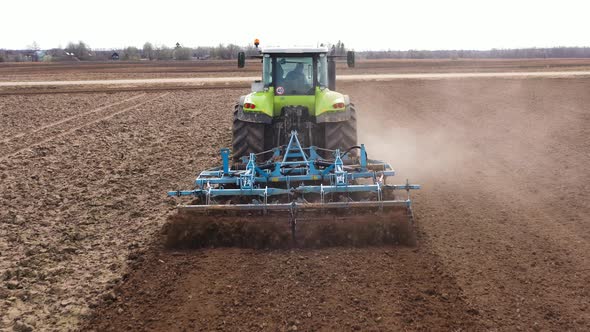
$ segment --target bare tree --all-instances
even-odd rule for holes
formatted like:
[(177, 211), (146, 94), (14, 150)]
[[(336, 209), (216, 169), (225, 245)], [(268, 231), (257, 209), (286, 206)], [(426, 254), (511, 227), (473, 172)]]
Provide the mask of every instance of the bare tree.
[(39, 51), (40, 49), (40, 48), (39, 44), (35, 41), (33, 41), (32, 44), (28, 45), (27, 48), (27, 49), (35, 51)]
[(71, 42), (67, 44), (69, 45), (65, 48), (65, 51), (71, 56), (73, 56), (81, 60), (87, 59), (91, 57), (90, 51), (91, 51), (89, 46), (85, 43), (82, 41), (77, 42), (79, 43), (75, 43)]
[(157, 60), (169, 60), (173, 58), (173, 53), (172, 49), (171, 49), (165, 45), (160, 45), (162, 46), (157, 46), (154, 50), (154, 55)]
[(150, 42), (146, 42), (143, 46), (142, 55), (143, 58), (148, 58), (146, 59), (152, 60), (154, 55), (154, 50), (153, 46)]
[(198, 47), (192, 51), (194, 52), (194, 53), (196, 57), (200, 58), (198, 59), (203, 59), (207, 58), (211, 56), (211, 47)]
[(191, 49), (187, 47), (177, 47), (173, 52), (174, 59), (177, 60), (190, 60), (192, 56), (192, 49)]
[(131, 46), (126, 48), (123, 51), (123, 60), (139, 60), (140, 58), (140, 54), (138, 48)]
[(244, 51), (247, 56), (254, 56), (259, 54), (259, 49), (258, 49), (251, 45), (247, 45), (244, 49)]
[(243, 49), (239, 46), (234, 44), (228, 44), (227, 49), (227, 59), (235, 59), (237, 56), (238, 52), (242, 50)]

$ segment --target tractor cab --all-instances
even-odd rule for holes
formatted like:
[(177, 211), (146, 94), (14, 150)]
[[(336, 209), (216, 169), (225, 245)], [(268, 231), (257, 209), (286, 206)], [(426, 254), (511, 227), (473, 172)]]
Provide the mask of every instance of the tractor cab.
[(307, 48), (289, 49), (271, 48), (262, 51), (262, 62), (263, 66), (262, 81), (264, 88), (273, 88), (275, 95), (314, 95), (316, 88), (324, 89), (328, 87), (328, 73), (327, 48)]
[[(355, 67), (355, 55), (353, 51), (348, 51), (346, 55), (334, 55), (329, 53), (328, 48), (324, 47), (318, 47), (316, 48), (269, 48), (259, 49), (259, 54), (250, 58), (261, 58), (263, 65), (262, 87), (266, 89), (273, 88), (275, 95), (313, 95), (316, 88), (335, 90), (336, 66), (335, 58), (346, 58), (348, 67)], [(244, 52), (238, 53), (238, 68), (244, 68), (246, 57)], [(258, 39), (255, 44), (258, 49)]]

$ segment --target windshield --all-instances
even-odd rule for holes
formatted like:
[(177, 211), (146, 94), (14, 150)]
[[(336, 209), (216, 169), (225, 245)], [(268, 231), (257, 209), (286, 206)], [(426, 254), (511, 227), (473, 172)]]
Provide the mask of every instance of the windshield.
[(276, 71), (275, 78), (275, 91), (276, 95), (305, 95), (314, 93), (314, 64), (313, 57), (309, 56), (302, 56), (298, 57), (278, 57), (274, 58)]

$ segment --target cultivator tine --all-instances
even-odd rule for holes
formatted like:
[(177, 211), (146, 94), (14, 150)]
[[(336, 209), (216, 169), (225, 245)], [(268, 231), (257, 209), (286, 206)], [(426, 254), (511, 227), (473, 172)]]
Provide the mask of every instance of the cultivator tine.
[(290, 216), (289, 220), (291, 229), (291, 235), (293, 243), (297, 242), (296, 241), (296, 233), (297, 217), (296, 219), (297, 213), (297, 206), (294, 201), (291, 205), (291, 209), (289, 210)]

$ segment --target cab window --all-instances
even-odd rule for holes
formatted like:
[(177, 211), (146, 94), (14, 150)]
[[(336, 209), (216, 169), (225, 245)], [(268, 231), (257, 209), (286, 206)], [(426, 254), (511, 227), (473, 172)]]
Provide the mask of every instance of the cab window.
[(272, 85), (272, 60), (268, 54), (266, 54), (263, 58), (263, 82), (265, 87), (268, 87)]
[(275, 94), (278, 95), (301, 95), (314, 94), (313, 57), (275, 57), (275, 64), (276, 71)]

